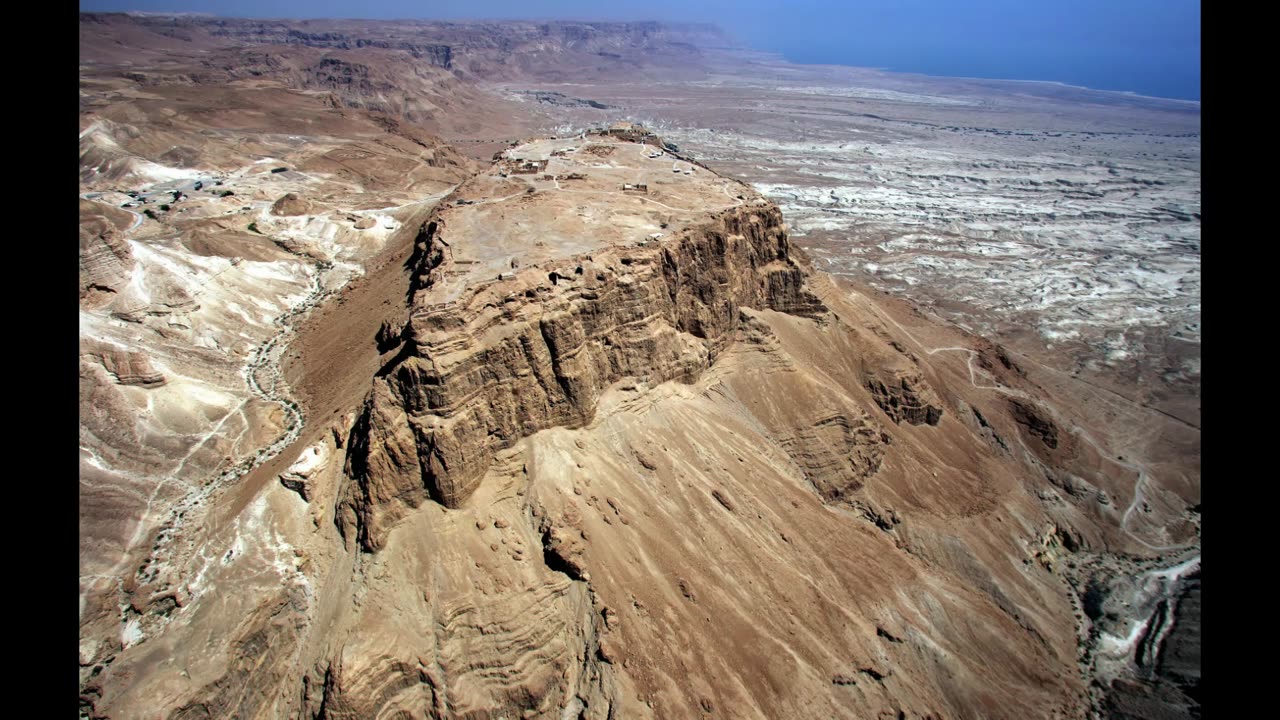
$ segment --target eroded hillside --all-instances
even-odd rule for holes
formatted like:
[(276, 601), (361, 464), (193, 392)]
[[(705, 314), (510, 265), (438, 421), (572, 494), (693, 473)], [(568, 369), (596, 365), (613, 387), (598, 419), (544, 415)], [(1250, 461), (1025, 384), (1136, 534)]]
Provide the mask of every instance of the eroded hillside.
[[(834, 285), (792, 247), (778, 209), (753, 191), (645, 143), (589, 135), (513, 147), (486, 172), (463, 183), (418, 227), (402, 278), (410, 303), (378, 338), (382, 359), (366, 398), (328, 432), (313, 433), (294, 464), (233, 513), (222, 500), (205, 528), (184, 524), (165, 569), (133, 591), (139, 636), (96, 678), (94, 712), (112, 714), (164, 700), (173, 713), (366, 717), (393, 711), (440, 716), (545, 715), (692, 717), (719, 711), (737, 716), (910, 714), (973, 717), (1078, 715), (1086, 703), (1071, 594), (1054, 568), (1059, 537), (1095, 551), (1132, 545), (1116, 506), (1099, 506), (1096, 496), (1130, 497), (1135, 479), (1076, 438), (1049, 393), (1000, 361), (999, 350), (930, 326), (909, 331), (871, 298)], [(1039, 476), (1065, 472), (1094, 495), (1063, 494)], [(931, 354), (916, 334), (972, 353)]]
[(471, 161), (423, 128), (494, 138), (532, 125), (529, 115), (489, 116), (475, 110), (507, 107), (470, 77), (540, 77), (590, 55), (607, 75), (621, 65), (703, 62), (704, 29), (564, 24), (382, 26), (88, 16), (82, 21), (81, 224), (81, 708), (83, 717), (851, 717), (1085, 717), (1091, 708), (1187, 703), (1125, 684), (1135, 664), (1184, 689), (1198, 683), (1198, 624), (1199, 430), (923, 314), (899, 299), (816, 272), (775, 204), (748, 185), (714, 172), (641, 126), (500, 144), (490, 163)]

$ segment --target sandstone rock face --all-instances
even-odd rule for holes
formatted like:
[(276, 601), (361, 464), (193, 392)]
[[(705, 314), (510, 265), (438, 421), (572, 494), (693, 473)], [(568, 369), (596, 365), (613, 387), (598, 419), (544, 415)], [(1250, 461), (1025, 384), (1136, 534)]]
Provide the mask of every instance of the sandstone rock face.
[[(262, 332), (241, 345), (236, 332), (268, 328), (336, 286), (310, 273), (286, 277), (250, 257), (209, 261), (164, 283), (129, 283), (147, 292), (118, 311), (157, 330), (155, 365), (173, 376), (154, 392), (120, 383), (148, 376), (145, 358), (81, 350), (82, 509), (142, 520), (105, 561), (82, 567), (80, 666), (84, 717), (422, 718), (987, 717), (1084, 717), (1088, 680), (1078, 673), (1077, 630), (1059, 572), (1069, 554), (1129, 542), (1114, 516), (1143, 487), (1157, 515), (1175, 502), (1110, 465), (1072, 429), (1082, 422), (1036, 385), (1044, 374), (996, 358), (977, 383), (968, 352), (972, 338), (904, 311), (809, 269), (772, 204), (705, 168), (676, 175), (654, 147), (590, 141), (609, 152), (575, 161), (569, 138), (514, 146), (495, 160), (549, 159), (548, 174), (405, 187), (392, 203), (384, 186), (364, 186), (382, 208), (437, 197), (460, 211), (399, 211), (366, 231), (351, 232), (356, 208), (321, 208), (324, 217), (257, 216), (261, 236), (185, 239), (201, 259), (213, 240), (267, 248), (289, 267), (302, 259), (275, 246), (323, 251), (326, 232), (363, 252), (323, 256), (357, 261), (388, 239), (368, 283), (347, 285), (297, 340)], [(397, 107), (413, 89), (390, 95), (378, 45), (360, 57), (324, 26), (246, 25), (164, 20), (166, 34), (259, 28), (280, 48), (254, 49), (266, 83), (295, 71), (335, 93), (331, 105)], [(354, 158), (398, 181), (429, 172), (450, 152), (387, 119), (385, 143), (406, 144), (408, 166), (370, 146), (280, 159), (299, 169), (243, 196), (270, 200), (295, 187), (318, 205), (335, 195), (312, 181), (331, 173), (344, 179)], [(190, 370), (225, 355), (215, 387), (239, 386), (246, 353), (253, 384), (289, 401), (280, 405), (232, 394), (192, 425), (162, 399), (211, 396)], [(170, 227), (131, 243), (143, 266), (169, 267)], [(595, 26), (548, 33), (600, 53), (623, 49)], [(285, 451), (247, 474), (207, 474), (270, 444)], [(125, 464), (102, 447), (146, 448), (169, 462)], [(1001, 437), (1046, 449), (1035, 433), (1058, 442), (1036, 462), (1002, 447)], [(299, 374), (253, 350), (254, 341), (306, 359)], [(176, 364), (172, 339), (203, 343), (197, 363)], [(1048, 470), (1081, 483), (1085, 491), (1058, 493), (1042, 480)], [(1020, 414), (992, 384), (1037, 400)], [(118, 118), (147, 108), (130, 84)], [(294, 303), (262, 313), (262, 286)], [(227, 333), (207, 334), (209, 313), (225, 307)], [(204, 279), (244, 280), (215, 298)], [(1168, 668), (1191, 683), (1191, 652)], [(592, 170), (565, 187), (556, 180), (584, 163)], [(174, 427), (147, 428), (152, 406)], [(1093, 500), (1104, 488), (1116, 504), (1100, 511)], [(383, 234), (392, 220), (420, 233)], [(474, 47), (448, 61), (472, 66)], [(231, 223), (213, 206), (207, 224)], [(639, 180), (646, 194), (616, 189)]]
[(386, 352), (400, 344), (401, 339), (399, 330), (395, 328), (388, 322), (384, 321), (380, 327), (375, 338), (377, 344), (380, 352)]
[[(660, 243), (604, 246), (469, 287), (454, 300), (441, 300), (464, 243), (443, 219), (424, 222), (411, 268), (418, 292), (405, 332), (371, 322), (362, 342), (404, 338), (377, 376), (349, 435), (346, 418), (322, 419), (316, 441), (270, 483), (275, 501), (244, 513), (198, 567), (224, 589), (188, 605), (139, 599), (137, 614), (178, 618), (156, 642), (192, 643), (221, 621), (214, 663), (193, 663), (189, 688), (163, 701), (170, 717), (477, 717), (696, 718), (720, 712), (747, 717), (1012, 716), (1009, 707), (1046, 715), (1077, 693), (1071, 629), (1015, 614), (1039, 600), (1037, 582), (1017, 572), (995, 577), (984, 568), (1009, 564), (1002, 548), (980, 562), (961, 544), (932, 541), (961, 506), (967, 517), (998, 507), (1028, 514), (1015, 495), (983, 511), (965, 503), (1021, 487), (1003, 467), (983, 467), (980, 481), (968, 456), (988, 447), (980, 436), (938, 438), (945, 425), (884, 422), (868, 383), (901, 366), (878, 334), (845, 322), (856, 310), (815, 277), (791, 247), (773, 206), (740, 205), (699, 219)], [(146, 651), (125, 647), (111, 668), (83, 690), (94, 713), (141, 706), (179, 671), (150, 670), (136, 684), (122, 680), (146, 661)], [(920, 496), (915, 458), (943, 452), (935, 462), (967, 467)], [(934, 378), (923, 373), (905, 386), (937, 408)], [(998, 690), (975, 679), (989, 665), (1001, 668)], [(215, 619), (224, 601), (233, 603), (235, 623)], [(1050, 596), (1045, 613), (1069, 613)]]
[(154, 368), (149, 357), (142, 351), (128, 350), (103, 343), (85, 342), (81, 357), (99, 362), (117, 384), (147, 387), (158, 387), (164, 385), (166, 381), (165, 376)]
[(558, 573), (546, 577), (533, 567), (536, 562), (501, 557), (508, 564), (526, 569), (521, 580), (534, 580), (530, 592), (512, 593), (490, 588), (491, 597), (466, 596), (459, 593), (433, 595), (430, 604), (417, 597), (434, 626), (425, 634), (414, 629), (399, 632), (381, 623), (370, 622), (334, 656), (303, 677), (302, 716), (338, 720), (357, 720), (396, 714), (403, 716), (439, 719), (459, 717), (518, 717), (559, 718), (564, 707), (574, 709), (572, 717), (606, 720), (619, 715), (615, 705), (618, 693), (613, 668), (604, 659), (604, 619), (589, 588)]
[(905, 421), (915, 425), (926, 424), (936, 426), (944, 413), (935, 394), (926, 385), (918, 372), (907, 370), (897, 370), (885, 378), (875, 377), (868, 379), (867, 386), (876, 402), (895, 423)]
[[(493, 293), (525, 291), (521, 298), (475, 310), (464, 302), (448, 308), (419, 308), (412, 317), (404, 359), (377, 380), (357, 424), (347, 469), (356, 482), (350, 486), (342, 527), (356, 529), (365, 548), (377, 549), (390, 521), (428, 497), (454, 507), (471, 495), (495, 452), (539, 430), (555, 426), (578, 427), (591, 419), (601, 392), (612, 383), (631, 375), (655, 384), (674, 379), (692, 381), (714, 361), (739, 328), (739, 307), (772, 309), (799, 315), (818, 316), (826, 309), (803, 285), (804, 273), (794, 259), (776, 206), (730, 209), (662, 244), (574, 258), (572, 274), (550, 273), (550, 286), (540, 279), (542, 270), (528, 270)], [(425, 249), (419, 256), (421, 289), (430, 289), (443, 256), (441, 235), (424, 225)]]
[(823, 498), (829, 501), (839, 500), (862, 488), (868, 478), (876, 473), (880, 468), (884, 452), (884, 438), (880, 426), (863, 411), (851, 409), (844, 411), (827, 411), (783, 434), (779, 443), (804, 470), (805, 476)]
[(80, 248), (79, 252), (80, 298), (82, 303), (95, 307), (109, 301), (129, 280), (134, 262), (132, 253), (125, 239), (117, 226), (101, 214), (100, 206), (90, 201), (81, 201), (81, 221), (79, 229)]
[(1159, 655), (1158, 673), (1188, 688), (1198, 691), (1201, 678), (1200, 651), (1201, 635), (1201, 590), (1199, 577), (1196, 577), (1178, 597), (1175, 615), (1177, 621), (1169, 633)]

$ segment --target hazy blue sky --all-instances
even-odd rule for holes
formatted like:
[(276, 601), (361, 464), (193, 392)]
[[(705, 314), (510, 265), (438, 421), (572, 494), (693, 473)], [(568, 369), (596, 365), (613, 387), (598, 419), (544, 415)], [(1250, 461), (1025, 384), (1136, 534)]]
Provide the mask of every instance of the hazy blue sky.
[(463, 18), (551, 18), (597, 20), (669, 20), (714, 22), (757, 49), (780, 52), (793, 61), (872, 66), (927, 74), (1059, 81), (1096, 88), (1189, 99), (1200, 98), (1200, 3), (1195, 0), (646, 0), (612, 3), (604, 0), (128, 0), (80, 0), (80, 10), (128, 10), (206, 12), (226, 16), (260, 17)]

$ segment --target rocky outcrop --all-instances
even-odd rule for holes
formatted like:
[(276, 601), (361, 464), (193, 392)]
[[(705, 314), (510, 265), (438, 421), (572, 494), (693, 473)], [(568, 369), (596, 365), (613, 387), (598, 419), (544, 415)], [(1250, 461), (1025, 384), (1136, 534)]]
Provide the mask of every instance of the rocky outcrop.
[[(400, 658), (395, 652), (373, 653), (367, 648), (346, 648), (341, 662), (330, 665), (325, 672), (307, 683), (305, 701), (316, 709), (308, 716), (328, 720), (356, 720), (390, 715), (439, 719), (462, 717), (577, 717), (603, 720), (617, 716), (610, 712), (618, 692), (611, 667), (602, 658), (601, 620), (583, 583), (566, 582), (540, 587), (524, 595), (478, 606), (461, 603), (449, 608), (450, 615), (438, 619), (443, 646), (434, 654), (422, 647), (417, 657)], [(562, 708), (576, 709), (570, 716)]]
[(286, 472), (280, 475), (280, 480), (283, 486), (297, 493), (305, 502), (310, 502), (316, 492), (313, 486), (314, 478), (327, 462), (329, 455), (328, 445), (323, 440), (304, 450)]
[(165, 376), (154, 368), (149, 357), (144, 352), (130, 350), (96, 342), (82, 343), (82, 357), (99, 363), (118, 385), (132, 385), (150, 388), (162, 386), (167, 382)]
[(80, 209), (79, 246), (80, 299), (82, 304), (94, 307), (110, 301), (129, 280), (135, 262), (126, 240), (117, 227), (107, 216), (99, 212), (95, 203), (82, 200)]
[(940, 402), (919, 373), (912, 370), (901, 369), (888, 373), (888, 377), (870, 377), (867, 381), (867, 387), (876, 403), (897, 425), (904, 421), (914, 425), (937, 425), (943, 414)]
[(375, 341), (378, 347), (380, 353), (384, 353), (400, 345), (402, 339), (400, 329), (392, 326), (388, 321), (384, 321), (380, 327), (375, 337)]
[(546, 427), (579, 427), (590, 421), (602, 391), (625, 377), (642, 378), (652, 384), (673, 380), (693, 381), (732, 341), (740, 323), (739, 307), (767, 309), (818, 318), (826, 309), (805, 287), (805, 269), (794, 259), (779, 210), (771, 205), (729, 209), (661, 244), (611, 249), (566, 261), (559, 272), (530, 267), (514, 278), (477, 290), (454, 304), (430, 305), (430, 288), (447, 271), (446, 232), (433, 222), (424, 225), (415, 254), (416, 307), (399, 358), (376, 379), (354, 431), (347, 471), (351, 479), (339, 521), (345, 532), (356, 530), (362, 547), (375, 551), (394, 519), (427, 498), (456, 507), (472, 493), (496, 451)]
[(1056, 424), (1048, 417), (1046, 412), (1033, 403), (1016, 400), (1010, 400), (1008, 404), (1011, 416), (1024, 432), (1040, 441), (1046, 448), (1055, 449), (1059, 446), (1059, 430)]
[[(291, 328), (297, 311), (263, 301), (305, 296), (304, 309), (337, 287), (332, 275), (265, 273), (255, 257), (199, 259), (171, 273), (141, 273), (114, 304), (146, 324), (109, 323), (115, 342), (156, 335), (154, 360), (175, 382), (157, 393), (116, 385), (102, 362), (81, 356), (82, 534), (81, 603), (81, 686), (87, 716), (360, 718), (373, 717), (989, 717), (1084, 717), (1071, 608), (1062, 598), (1061, 570), (1022, 564), (1032, 528), (1051, 527), (1042, 549), (1103, 547), (1125, 530), (1163, 544), (1181, 540), (1117, 518), (1134, 484), (1099, 482), (1077, 499), (1047, 486), (1027, 453), (1002, 452), (994, 429), (1039, 451), (1041, 442), (1017, 436), (1001, 390), (1031, 398), (1060, 426), (1055, 461), (1068, 453), (1078, 415), (1035, 391), (1033, 378), (1012, 387), (965, 352), (934, 353), (891, 319), (900, 306), (807, 276), (767, 206), (733, 209), (686, 231), (693, 210), (749, 200), (746, 187), (690, 187), (682, 174), (644, 199), (600, 189), (604, 167), (558, 192), (542, 177), (472, 184), (453, 196), (479, 206), (424, 225), (411, 266), (418, 290), (413, 312), (404, 312), (403, 260), (425, 205), (392, 213), (410, 232), (347, 235), (377, 256), (343, 255), (366, 271), (291, 338), (271, 330), (212, 335), (229, 295), (249, 319)], [(413, 181), (429, 171), (378, 151), (420, 147), (426, 167), (444, 156), (399, 134), (382, 144), (360, 130), (366, 148), (274, 156), (307, 176), (364, 185), (360, 208), (320, 208), (340, 226), (399, 203), (350, 174), (370, 166), (408, 178), (405, 194), (428, 197)], [(226, 244), (282, 256), (236, 218), (166, 219), (188, 248), (212, 246), (182, 228), (207, 220)], [(367, 87), (369, 106), (392, 107), (369, 63), (324, 65), (355, 99)], [(278, 451), (277, 436), (315, 443), (291, 467), (284, 454), (241, 483), (238, 457)], [(148, 271), (178, 244), (151, 221), (133, 248)], [(969, 346), (963, 336), (920, 317), (907, 323), (933, 346)], [(164, 464), (124, 466), (101, 447), (150, 448)], [(1165, 644), (1169, 670), (1198, 675), (1198, 660)], [(323, 52), (300, 46), (289, 53), (301, 68), (319, 68)], [(202, 302), (204, 311), (168, 311), (179, 290)], [(343, 113), (313, 126), (337, 134), (361, 113)], [(1098, 510), (1089, 498), (1104, 486), (1120, 505)], [(90, 513), (108, 517), (124, 532), (96, 533)], [(963, 422), (939, 422), (941, 407), (924, 378)], [(148, 142), (163, 150), (178, 141), (148, 126)], [(131, 116), (153, 101), (129, 97), (118, 113)], [(628, 147), (602, 165), (649, 157)], [(592, 51), (597, 38), (584, 28), (572, 40)], [(174, 125), (200, 116), (175, 103)], [(1154, 475), (1137, 488), (1159, 503)], [(338, 478), (349, 449), (353, 479)], [(302, 29), (321, 43), (329, 28)], [(266, 99), (298, 98), (273, 87)], [(269, 89), (271, 74), (245, 88)]]
[(1178, 598), (1174, 608), (1172, 626), (1160, 649), (1156, 670), (1161, 677), (1180, 686), (1187, 695), (1199, 702), (1201, 674), (1201, 580), (1198, 572), (1189, 578)]
[(815, 418), (809, 426), (797, 428), (779, 438), (779, 443), (804, 472), (804, 476), (823, 499), (828, 502), (844, 499), (864, 486), (866, 479), (878, 471), (882, 463), (886, 437), (877, 424), (863, 412), (850, 408), (844, 411), (834, 411)]
[(270, 211), (272, 215), (289, 217), (306, 215), (315, 213), (312, 204), (307, 200), (294, 193), (290, 192), (277, 199), (273, 204)]

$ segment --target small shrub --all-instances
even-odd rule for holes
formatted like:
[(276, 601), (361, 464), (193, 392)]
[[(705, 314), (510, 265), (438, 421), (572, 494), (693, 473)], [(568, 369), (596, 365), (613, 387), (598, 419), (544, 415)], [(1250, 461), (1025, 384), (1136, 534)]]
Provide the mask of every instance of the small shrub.
[(151, 209), (147, 209), (143, 212), (145, 216), (153, 220), (157, 220), (157, 217)]
[(170, 209), (170, 205), (166, 204), (162, 204), (159, 206), (161, 211), (168, 212)]
[(248, 227), (248, 230), (252, 232), (261, 234), (256, 225), (256, 223), (250, 223)]

